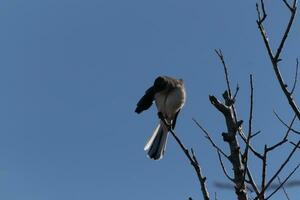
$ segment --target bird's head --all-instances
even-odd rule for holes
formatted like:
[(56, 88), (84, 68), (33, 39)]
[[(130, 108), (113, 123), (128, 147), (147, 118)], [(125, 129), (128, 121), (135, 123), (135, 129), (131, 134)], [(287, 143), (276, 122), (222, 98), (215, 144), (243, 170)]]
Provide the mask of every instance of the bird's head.
[(154, 82), (154, 87), (156, 91), (160, 91), (164, 90), (166, 85), (166, 81), (164, 77), (160, 76), (156, 78)]

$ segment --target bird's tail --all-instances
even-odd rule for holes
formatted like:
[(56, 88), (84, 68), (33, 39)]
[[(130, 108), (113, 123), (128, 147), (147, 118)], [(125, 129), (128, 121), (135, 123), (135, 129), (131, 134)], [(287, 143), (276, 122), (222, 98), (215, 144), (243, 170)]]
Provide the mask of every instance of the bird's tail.
[(151, 159), (157, 160), (162, 158), (166, 147), (168, 132), (167, 128), (161, 123), (156, 127), (156, 128), (148, 141), (145, 146), (144, 149), (146, 152), (148, 149), (148, 157)]

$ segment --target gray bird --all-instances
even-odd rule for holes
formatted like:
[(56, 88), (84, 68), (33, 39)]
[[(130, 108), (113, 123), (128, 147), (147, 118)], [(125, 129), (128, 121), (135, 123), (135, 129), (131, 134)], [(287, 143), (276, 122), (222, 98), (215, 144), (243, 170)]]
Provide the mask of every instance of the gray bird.
[(184, 85), (182, 79), (176, 79), (171, 77), (165, 76), (160, 76), (155, 79), (153, 86), (147, 89), (144, 95), (139, 101), (135, 110), (135, 112), (139, 114), (145, 110), (149, 109), (154, 101), (156, 105), (159, 117), (165, 119), (165, 121), (169, 126), (169, 128), (161, 119), (158, 125), (155, 129), (152, 135), (146, 144), (144, 148), (145, 151), (148, 151), (148, 157), (155, 160), (161, 159), (163, 157), (166, 146), (167, 138), (170, 126), (173, 129), (175, 127), (178, 114), (182, 108), (185, 102), (186, 96)]

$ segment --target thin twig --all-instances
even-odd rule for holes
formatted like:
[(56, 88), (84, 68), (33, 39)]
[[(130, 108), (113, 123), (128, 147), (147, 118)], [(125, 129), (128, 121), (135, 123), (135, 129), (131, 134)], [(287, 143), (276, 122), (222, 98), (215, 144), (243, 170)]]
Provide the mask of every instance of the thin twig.
[[(274, 58), (276, 62), (280, 56), (282, 50), (289, 33), (293, 23), (296, 12), (296, 8), (295, 3), (293, 8), (289, 7), (290, 8), (291, 16), (285, 31), (281, 41), (280, 42), (279, 46), (278, 47), (277, 51)], [(296, 3), (296, 0), (295, 1)]]
[[(250, 142), (249, 143), (249, 148), (254, 155), (258, 158), (262, 160), (263, 159), (263, 155), (257, 152), (254, 148), (254, 146), (253, 148)], [(247, 141), (245, 134), (244, 134), (242, 129), (239, 130), (239, 135), (245, 144)], [(251, 136), (253, 137), (260, 133), (260, 131), (255, 134)]]
[(279, 174), (289, 161), (290, 159), (294, 154), (297, 148), (299, 148), (300, 143), (300, 139), (298, 142), (292, 150), (286, 159), (282, 164), (280, 167), (267, 183), (265, 187), (263, 188), (262, 189), (261, 193), (260, 193), (261, 195), (264, 194), (264, 193), (272, 183), (274, 180)]
[(259, 197), (262, 198), (260, 197), (264, 198), (264, 193), (266, 186), (266, 175), (267, 159), (267, 145), (264, 146), (264, 151), (262, 163), (262, 175), (261, 190)]
[(234, 179), (232, 177), (231, 178), (227, 172), (222, 160), (221, 156), (220, 151), (217, 150), (219, 161), (221, 165), (223, 171), (225, 175), (228, 179), (234, 183)]
[(262, 21), (264, 21), (267, 16), (266, 13), (265, 9), (264, 2), (265, 1), (261, 0), (261, 7), (263, 12), (263, 16)]
[(293, 5), (293, 9), (295, 9), (296, 8), (297, 0), (294, 0)]
[(196, 171), (198, 177), (200, 177), (199, 182), (200, 180), (201, 189), (204, 200), (209, 200), (209, 194), (205, 183), (206, 179), (207, 178), (203, 176), (201, 170), (201, 168), (198, 161), (196, 157), (193, 149), (191, 147), (192, 156), (194, 163), (194, 165), (193, 165)]
[(233, 96), (233, 100), (235, 100), (237, 95), (239, 91), (239, 84), (237, 84), (235, 94)]
[(288, 141), (288, 139), (287, 139), (289, 134), (292, 129), (291, 127), (292, 127), (294, 122), (296, 118), (296, 115), (295, 115), (292, 120), (289, 126), (286, 127), (288, 128), (282, 140), (272, 146), (268, 148), (267, 147), (267, 152), (271, 151), (280, 146)]
[(194, 119), (192, 119), (195, 123), (202, 131), (205, 135), (205, 136), (210, 142), (213, 147), (225, 157), (228, 159), (229, 159), (229, 156), (224, 153), (224, 151), (217, 145), (216, 144), (212, 139), (210, 136), (210, 134), (199, 124), (201, 123), (199, 123)]
[[(258, 17), (257, 24), (263, 39), (266, 48), (272, 64), (274, 72), (282, 90), (286, 97), (290, 106), (294, 112), (297, 116), (297, 117), (300, 121), (300, 112), (299, 108), (293, 98), (291, 93), (288, 90), (287, 85), (284, 80), (282, 76), (279, 68), (278, 63), (280, 60), (279, 58), (287, 38), (293, 24), (297, 9), (296, 5), (297, 1), (298, 0), (294, 0), (293, 5), (294, 6), (290, 9), (291, 15), (289, 21), (285, 30), (282, 38), (277, 49), (275, 56), (273, 55), (272, 50), (270, 46), (266, 32), (262, 24), (264, 20), (262, 20), (260, 16), (260, 12), (258, 6), (257, 7)], [(265, 12), (264, 7), (263, 0), (261, 0), (261, 4), (263, 12)]]
[[(290, 141), (290, 145), (291, 144), (294, 146), (298, 145), (292, 141)], [(300, 149), (300, 146), (297, 147)]]
[[(253, 82), (252, 75), (250, 75), (250, 106), (249, 117), (248, 134), (246, 142), (246, 145), (244, 153), (242, 157), (243, 157), (244, 168), (247, 169), (248, 169), (248, 165), (247, 167), (248, 161), (248, 153), (250, 141), (252, 133), (252, 128), (253, 110)], [(243, 179), (245, 180), (247, 170), (244, 170), (244, 177)]]
[(298, 164), (294, 169), (285, 179), (270, 195), (265, 199), (267, 200), (273, 196), (280, 188), (283, 188), (283, 186), (295, 172), (300, 166), (300, 164)]
[[(287, 128), (289, 129), (293, 132), (297, 134), (300, 134), (300, 132), (294, 129), (290, 126), (285, 123), (279, 116), (275, 111), (273, 111), (278, 120)], [(294, 117), (292, 121), (293, 122), (296, 118), (298, 116), (294, 115)]]
[(246, 168), (248, 179), (249, 177), (250, 184), (255, 192), (257, 196), (258, 194), (259, 196), (259, 191), (257, 186), (255, 182), (254, 181), (253, 176), (252, 178), (252, 174), (249, 168), (247, 166), (247, 170)]
[(257, 132), (252, 135), (251, 134), (251, 139), (260, 134), (261, 132), (262, 131), (257, 131)]
[(298, 75), (299, 62), (297, 57), (296, 62), (296, 69), (294, 81), (292, 89), (290, 93), (291, 96), (293, 94), (296, 87)]
[(266, 16), (264, 6), (264, 2), (265, 1), (261, 0), (261, 6), (264, 13), (265, 18), (264, 16), (262, 19), (260, 15), (260, 10), (258, 4), (256, 4), (256, 8), (258, 15), (258, 20), (256, 20), (258, 27), (263, 38), (264, 43), (266, 47), (268, 54), (271, 59), (272, 60), (274, 56), (273, 57), (273, 53), (271, 47), (270, 47), (267, 34), (263, 26), (263, 21), (265, 20)]
[(267, 148), (267, 152), (271, 151), (278, 147), (282, 145), (288, 141), (286, 138), (282, 138), (284, 139), (280, 141), (279, 142), (272, 146)]
[(292, 8), (288, 3), (286, 0), (283, 0), (284, 4), (288, 7), (291, 12), (292, 12)]
[(206, 177), (203, 176), (201, 168), (195, 155), (193, 149), (191, 149), (192, 155), (191, 155), (189, 151), (184, 145), (178, 137), (174, 131), (171, 127), (161, 115), (160, 117), (162, 121), (168, 128), (174, 138), (186, 156), (188, 158), (196, 173), (200, 184), (202, 193), (204, 200), (209, 200), (209, 194), (205, 183), (206, 181)]
[(280, 177), (279, 176), (277, 177), (279, 184), (282, 184), (282, 189), (287, 199), (287, 200), (291, 200), (290, 199), (286, 191), (284, 186), (281, 181)]
[(271, 146), (267, 148), (267, 152), (271, 151), (280, 146), (288, 141), (288, 139), (287, 139), (291, 130), (292, 130), (292, 127), (295, 121), (296, 117), (296, 115), (295, 115), (290, 124), (287, 128), (288, 128), (288, 129), (285, 134), (283, 138), (281, 139), (283, 140), (281, 140), (272, 146)]
[(256, 3), (256, 11), (257, 9), (259, 23), (261, 23), (265, 20), (267, 16), (265, 10), (264, 1), (262, 0), (260, 0), (260, 3), (262, 11), (263, 12), (262, 15), (261, 15), (258, 3)]
[(222, 53), (221, 49), (217, 50), (215, 49), (216, 54), (218, 55), (221, 61), (224, 68), (225, 75), (227, 87), (227, 91), (228, 91), (230, 97), (232, 97), (231, 94), (231, 90), (229, 78), (228, 73), (227, 67), (225, 62), (223, 53)]

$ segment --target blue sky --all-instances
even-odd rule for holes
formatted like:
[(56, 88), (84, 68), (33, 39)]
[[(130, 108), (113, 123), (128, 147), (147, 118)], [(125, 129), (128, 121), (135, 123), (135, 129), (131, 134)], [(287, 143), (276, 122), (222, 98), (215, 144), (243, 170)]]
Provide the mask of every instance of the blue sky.
[[(214, 182), (225, 180), (217, 160), (216, 153), (191, 119), (196, 118), (211, 134), (218, 144), (229, 151), (220, 134), (226, 129), (223, 117), (209, 104), (208, 95), (213, 94), (219, 97), (226, 88), (222, 68), (213, 49), (218, 48), (223, 49), (229, 68), (232, 85), (240, 84), (240, 90), (237, 101), (238, 116), (246, 122), (249, 108), (249, 74), (253, 73), (255, 91), (254, 130), (263, 132), (252, 142), (261, 151), (265, 143), (271, 144), (283, 134), (285, 130), (272, 113), (274, 108), (287, 121), (292, 118), (291, 112), (275, 78), (255, 22), (256, 18), (255, 1), (243, 1), (157, 0), (148, 1), (142, 0), (51, 0), (39, 1), (1, 0), (0, 5), (0, 55), (0, 125), (0, 198), (8, 200), (34, 200), (131, 199), (135, 200), (168, 199), (180, 200), (189, 198), (201, 199), (198, 183), (191, 167), (173, 139), (169, 137), (165, 159), (157, 162), (147, 159), (143, 146), (158, 122), (155, 107), (140, 115), (134, 114), (135, 104), (158, 75), (168, 75), (184, 79), (187, 91), (187, 102), (178, 120), (176, 131), (186, 145), (194, 148), (203, 169), (211, 195), (216, 191), (221, 200), (234, 197), (233, 191), (224, 191), (214, 187)], [(268, 17), (266, 25), (273, 48), (277, 45), (288, 17), (288, 12), (281, 1), (266, 1)], [(298, 16), (283, 53), (282, 72), (288, 83), (292, 84), (296, 59), (299, 55), (300, 31)], [(287, 146), (271, 156), (269, 176), (285, 157), (291, 146)], [(259, 161), (251, 160), (250, 166), (258, 179), (260, 171)], [(298, 152), (283, 175), (299, 162)], [(288, 189), (291, 199), (296, 199), (299, 188)], [(282, 191), (274, 198), (282, 199)], [(300, 179), (298, 171), (294, 179)], [(296, 98), (299, 102), (299, 87)], [(247, 131), (247, 123), (243, 126)]]

